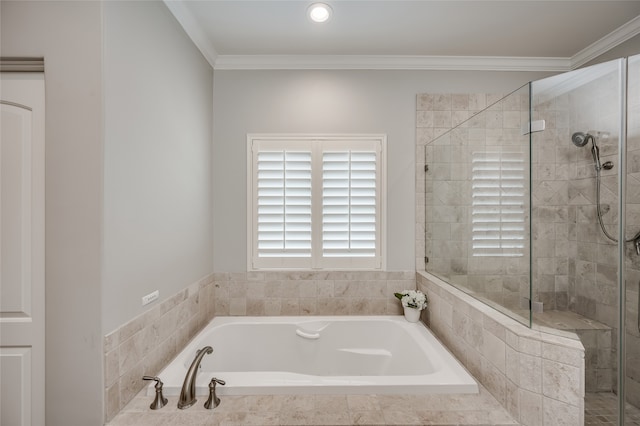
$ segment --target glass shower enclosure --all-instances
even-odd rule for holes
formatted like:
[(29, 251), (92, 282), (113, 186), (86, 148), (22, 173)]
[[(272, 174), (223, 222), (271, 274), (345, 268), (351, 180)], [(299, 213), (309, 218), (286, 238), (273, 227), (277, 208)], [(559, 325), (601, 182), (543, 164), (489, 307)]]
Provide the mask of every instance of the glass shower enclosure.
[(529, 327), (544, 327), (547, 331), (579, 338), (585, 348), (585, 423), (606, 418), (609, 424), (640, 425), (640, 321), (638, 317), (640, 270), (640, 57), (630, 57), (592, 66), (530, 83), (505, 96), (492, 98), (484, 108), (434, 136), (424, 144), (424, 269)]

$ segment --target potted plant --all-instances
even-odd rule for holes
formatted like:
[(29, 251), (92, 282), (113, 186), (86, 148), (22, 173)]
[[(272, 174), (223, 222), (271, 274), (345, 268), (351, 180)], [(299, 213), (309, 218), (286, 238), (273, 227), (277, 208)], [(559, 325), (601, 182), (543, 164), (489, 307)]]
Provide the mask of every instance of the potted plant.
[(394, 293), (395, 297), (401, 301), (403, 306), (405, 319), (410, 322), (417, 322), (420, 318), (421, 311), (427, 307), (427, 296), (419, 290), (405, 290), (399, 293)]

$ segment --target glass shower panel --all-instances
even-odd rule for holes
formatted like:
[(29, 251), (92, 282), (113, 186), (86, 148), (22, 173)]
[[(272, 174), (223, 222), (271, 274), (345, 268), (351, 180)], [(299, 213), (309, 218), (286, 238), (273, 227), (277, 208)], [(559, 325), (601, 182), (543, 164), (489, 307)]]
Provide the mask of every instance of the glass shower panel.
[[(533, 218), (533, 296), (535, 301), (543, 304), (542, 311), (565, 310), (570, 309), (594, 319), (598, 317), (613, 325), (616, 299), (609, 293), (604, 301), (595, 290), (599, 278), (613, 290), (617, 275), (615, 242), (606, 240), (598, 223), (596, 200), (598, 187), (595, 167), (594, 140), (600, 164), (616, 159), (618, 150), (620, 114), (619, 63), (614, 61), (538, 81), (532, 83), (532, 120), (545, 120), (546, 129), (532, 136)], [(617, 235), (617, 169), (601, 168), (600, 192), (602, 220), (607, 232)], [(598, 309), (597, 300), (603, 301), (610, 309)]]
[[(544, 331), (580, 339), (585, 349), (585, 424), (640, 425), (640, 55), (575, 70), (531, 83), (504, 97), (495, 96), (489, 107), (469, 114), (453, 128), (439, 128), (435, 124), (419, 135), (419, 149), (424, 148), (424, 219), (424, 249), (426, 270), (511, 317)], [(453, 95), (449, 100), (450, 116), (446, 117), (446, 95), (430, 110), (418, 108), (420, 123), (454, 122)]]
[[(627, 246), (625, 252), (626, 303), (625, 316), (625, 352), (624, 357), (625, 367), (623, 376), (626, 404), (624, 425), (640, 425), (640, 319), (638, 314), (640, 302), (639, 284), (640, 280), (640, 259), (633, 246)], [(627, 59), (627, 136), (626, 157), (627, 161), (626, 202), (626, 221), (627, 235), (633, 235), (640, 227), (640, 55)]]
[(441, 129), (442, 133), (425, 146), (425, 164), (428, 169), (425, 175), (425, 254), (428, 259), (426, 270), (517, 320), (530, 326), (530, 193), (529, 84), (504, 97), (496, 96), (489, 107), (474, 114), (452, 129)]
[(622, 103), (622, 59), (558, 75), (532, 83), (532, 118), (534, 122), (544, 120), (546, 130), (532, 134), (532, 298), (537, 311), (533, 313), (533, 325), (544, 326), (551, 332), (577, 334), (585, 349), (585, 424), (598, 423), (599, 416), (617, 424), (617, 331), (619, 327), (619, 252), (617, 240), (619, 233), (620, 178), (619, 155), (621, 143)]

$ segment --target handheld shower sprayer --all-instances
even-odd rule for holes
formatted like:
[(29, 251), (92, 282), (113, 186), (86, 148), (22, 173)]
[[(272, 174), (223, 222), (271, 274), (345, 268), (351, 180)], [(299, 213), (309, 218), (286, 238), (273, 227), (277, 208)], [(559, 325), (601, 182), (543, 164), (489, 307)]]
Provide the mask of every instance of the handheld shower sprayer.
[(575, 146), (579, 147), (583, 147), (588, 143), (590, 138), (593, 138), (590, 134), (581, 132), (574, 132), (572, 136), (572, 141)]
[[(596, 137), (589, 133), (575, 132), (572, 136), (572, 141), (576, 147), (584, 147), (590, 140), (592, 144), (591, 151), (594, 161), (596, 171), (600, 171), (603, 167), (601, 164), (599, 152), (599, 148), (597, 144)], [(609, 162), (604, 166), (608, 170), (612, 168), (613, 164)]]
[[(578, 147), (584, 147), (590, 140), (592, 144), (591, 151), (594, 161), (596, 173), (596, 211), (599, 224), (604, 235), (613, 242), (617, 243), (618, 239), (609, 233), (605, 226), (602, 218), (603, 214), (601, 206), (600, 194), (601, 178), (601, 169), (609, 170), (614, 167), (613, 162), (608, 161), (601, 165), (599, 152), (599, 148), (597, 144), (597, 138), (607, 138), (609, 134), (598, 132), (574, 132), (571, 139), (574, 145)], [(622, 240), (625, 242), (633, 242), (635, 247), (636, 252), (640, 257), (640, 230), (631, 238)], [(595, 133), (595, 137), (592, 133)]]

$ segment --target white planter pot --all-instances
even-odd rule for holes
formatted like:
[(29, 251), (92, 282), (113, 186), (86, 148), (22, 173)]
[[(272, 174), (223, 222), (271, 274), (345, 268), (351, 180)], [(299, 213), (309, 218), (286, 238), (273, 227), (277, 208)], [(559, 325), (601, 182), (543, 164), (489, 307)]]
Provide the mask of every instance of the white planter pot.
[(413, 323), (418, 322), (420, 318), (421, 310), (414, 308), (408, 307), (404, 307), (404, 313), (405, 319), (409, 322)]

